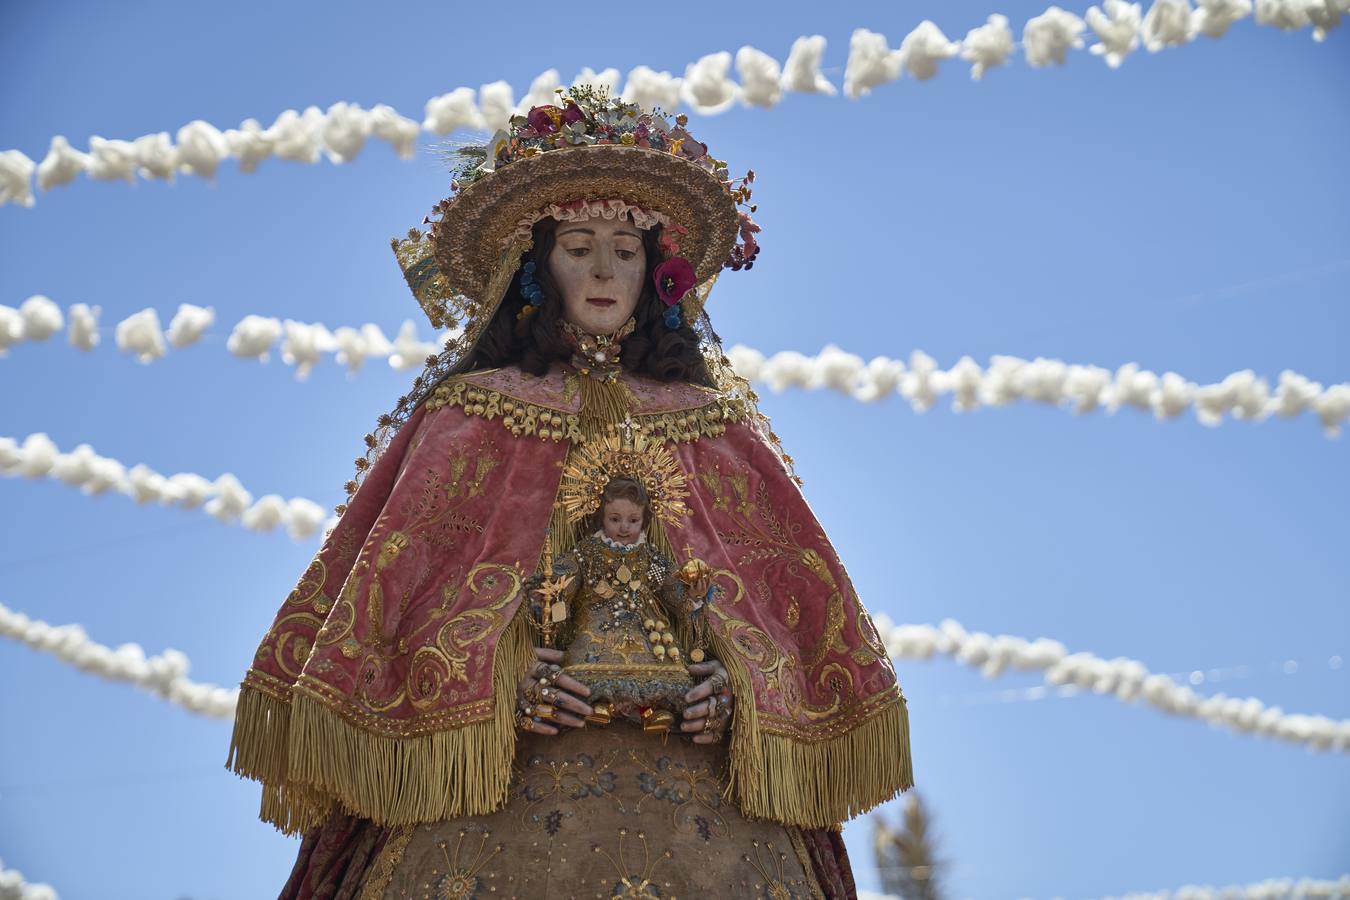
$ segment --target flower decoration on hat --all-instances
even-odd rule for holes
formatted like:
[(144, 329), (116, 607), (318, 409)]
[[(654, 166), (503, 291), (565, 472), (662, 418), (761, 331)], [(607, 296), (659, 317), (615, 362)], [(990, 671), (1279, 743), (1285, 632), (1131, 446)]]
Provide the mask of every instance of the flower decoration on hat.
[[(511, 116), (507, 128), (498, 130), (485, 146), (474, 145), (458, 148), (461, 161), (455, 171), (451, 187), (456, 193), (519, 160), (570, 148), (609, 145), (635, 147), (668, 153), (692, 163), (712, 174), (722, 185), (735, 204), (749, 210), (738, 210), (740, 221), (738, 239), (722, 266), (735, 270), (751, 268), (760, 248), (754, 236), (760, 230), (750, 217), (757, 207), (751, 203), (754, 170), (733, 181), (724, 161), (712, 157), (706, 144), (695, 139), (687, 130), (688, 118), (682, 114), (669, 118), (658, 109), (647, 113), (637, 104), (609, 97), (606, 91), (582, 85), (568, 91), (558, 88), (559, 103), (535, 106), (524, 115)], [(668, 262), (680, 253), (678, 239), (689, 233), (684, 225), (671, 225), (661, 241)]]

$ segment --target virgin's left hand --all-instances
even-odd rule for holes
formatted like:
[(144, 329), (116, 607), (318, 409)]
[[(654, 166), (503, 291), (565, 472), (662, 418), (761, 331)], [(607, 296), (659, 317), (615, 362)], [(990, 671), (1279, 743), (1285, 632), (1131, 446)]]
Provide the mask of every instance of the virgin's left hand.
[[(685, 695), (687, 706), (683, 714), (685, 720), (681, 725), (681, 732), (694, 733), (693, 742), (698, 743), (716, 743), (721, 741), (731, 721), (732, 698), (727, 671), (719, 661), (710, 660), (689, 665), (687, 670), (694, 676), (707, 676)], [(712, 713), (712, 726), (708, 724), (710, 709)]]

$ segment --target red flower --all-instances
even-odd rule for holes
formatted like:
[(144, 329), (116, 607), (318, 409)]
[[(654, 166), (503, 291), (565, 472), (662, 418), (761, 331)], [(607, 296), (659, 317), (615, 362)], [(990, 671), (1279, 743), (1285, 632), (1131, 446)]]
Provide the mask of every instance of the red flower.
[(659, 298), (668, 306), (672, 306), (680, 301), (687, 291), (696, 284), (696, 275), (692, 265), (682, 256), (674, 256), (658, 265), (652, 274)]
[(577, 104), (573, 101), (568, 101), (566, 108), (561, 112), (561, 118), (564, 125), (573, 123), (584, 118), (584, 114)]
[(558, 122), (563, 119), (565, 115), (564, 111), (550, 105), (532, 107), (527, 115), (528, 124), (539, 134), (551, 134), (558, 130)]

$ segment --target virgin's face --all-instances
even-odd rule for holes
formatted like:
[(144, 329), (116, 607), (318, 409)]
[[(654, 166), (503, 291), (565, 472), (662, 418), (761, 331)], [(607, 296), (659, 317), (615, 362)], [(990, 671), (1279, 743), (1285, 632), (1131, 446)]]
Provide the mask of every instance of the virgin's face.
[(588, 333), (602, 335), (615, 334), (634, 312), (642, 289), (646, 270), (646, 258), (641, 232), (626, 218), (613, 220), (599, 219), (560, 223), (556, 232), (556, 241), (547, 261), (550, 273), (562, 294), (565, 319)]

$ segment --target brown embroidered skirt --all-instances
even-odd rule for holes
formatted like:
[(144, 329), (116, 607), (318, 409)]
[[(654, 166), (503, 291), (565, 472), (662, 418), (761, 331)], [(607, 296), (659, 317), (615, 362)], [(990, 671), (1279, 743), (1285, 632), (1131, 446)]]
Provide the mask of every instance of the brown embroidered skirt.
[(467, 900), (492, 897), (550, 900), (566, 898), (842, 898), (855, 896), (848, 861), (838, 834), (751, 820), (725, 799), (727, 753), (724, 745), (700, 745), (673, 735), (664, 740), (618, 722), (606, 727), (570, 730), (556, 737), (521, 735), (516, 757), (516, 774), (506, 806), (491, 815), (459, 818), (426, 825), (380, 829), (366, 821), (335, 814), (324, 827), (308, 834), (281, 900)]

